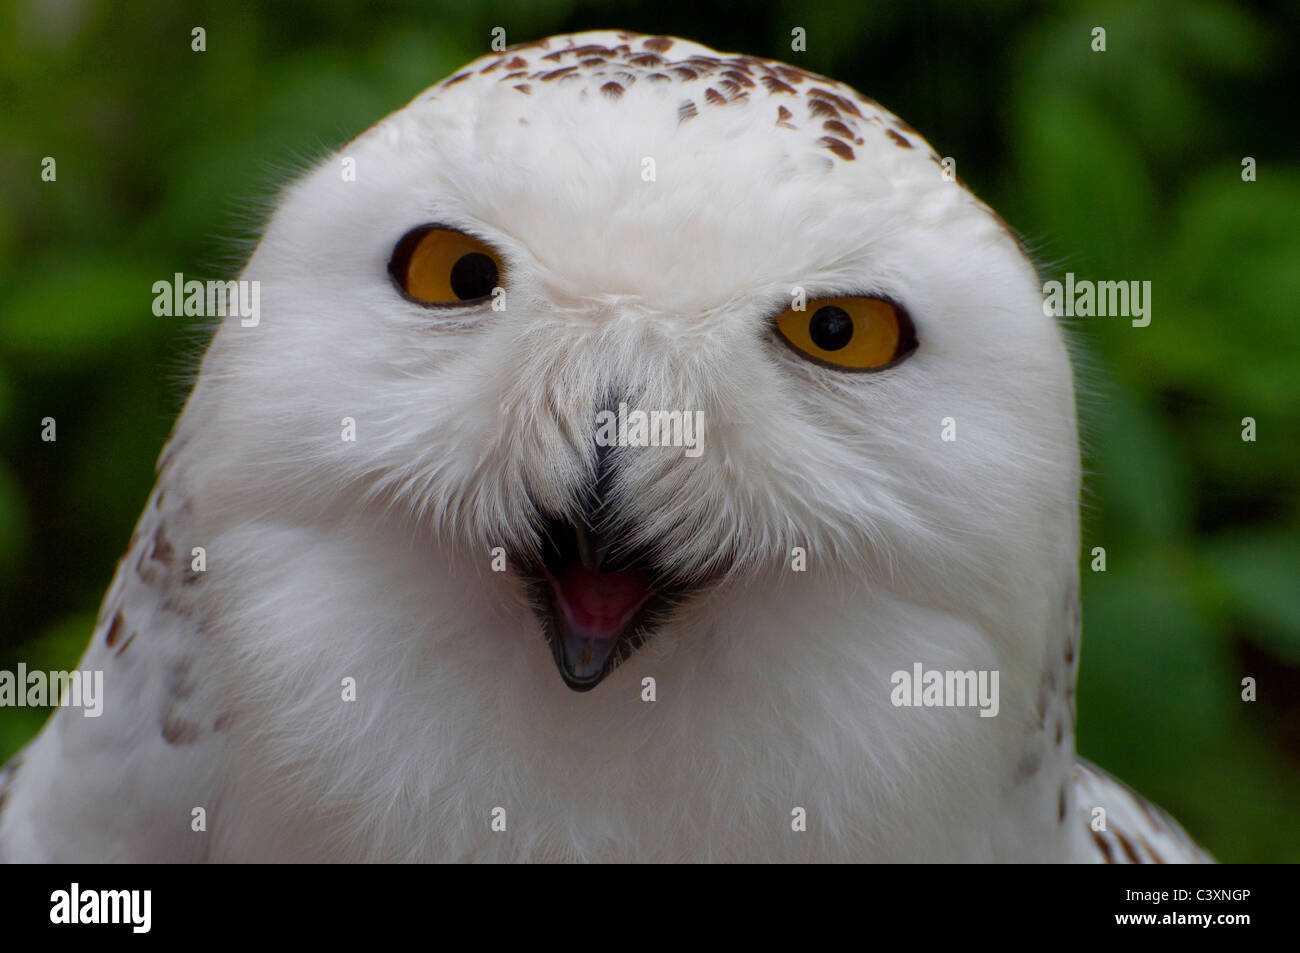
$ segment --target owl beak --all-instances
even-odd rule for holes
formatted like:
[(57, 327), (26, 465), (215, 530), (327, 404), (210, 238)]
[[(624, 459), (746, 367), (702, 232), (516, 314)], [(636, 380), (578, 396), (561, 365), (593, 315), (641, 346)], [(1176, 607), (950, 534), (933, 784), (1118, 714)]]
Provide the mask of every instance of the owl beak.
[(618, 561), (612, 559), (613, 542), (585, 525), (561, 520), (550, 520), (546, 526), (544, 559), (531, 574), (537, 612), (550, 641), (555, 663), (566, 686), (576, 691), (590, 691), (644, 640), (649, 608), (662, 592), (646, 563), (635, 559)]
[(579, 564), (570, 567), (559, 577), (546, 571), (553, 598), (557, 643), (555, 655), (562, 678), (571, 689), (584, 690), (594, 687), (605, 675), (612, 656), (633, 619), (654, 593), (649, 573), (636, 569), (606, 572)]

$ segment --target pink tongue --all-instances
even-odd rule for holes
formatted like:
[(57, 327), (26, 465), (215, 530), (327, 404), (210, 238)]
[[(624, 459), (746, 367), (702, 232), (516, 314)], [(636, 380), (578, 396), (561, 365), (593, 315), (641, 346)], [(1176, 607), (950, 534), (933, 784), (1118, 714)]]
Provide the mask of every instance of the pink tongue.
[(569, 568), (563, 577), (550, 579), (565, 617), (575, 634), (596, 639), (609, 639), (619, 634), (631, 618), (652, 594), (649, 575), (640, 569), (606, 573), (576, 565)]

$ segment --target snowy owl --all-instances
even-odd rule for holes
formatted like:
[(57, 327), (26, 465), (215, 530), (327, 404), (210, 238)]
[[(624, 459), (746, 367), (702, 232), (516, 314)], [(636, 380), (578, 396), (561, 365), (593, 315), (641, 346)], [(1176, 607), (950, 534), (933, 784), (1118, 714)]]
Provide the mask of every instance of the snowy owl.
[(1079, 654), (1079, 461), (1070, 359), (1033, 267), (1002, 220), (968, 191), (914, 129), (849, 87), (796, 67), (665, 37), (599, 31), (543, 40), (483, 56), (371, 128), (288, 190), (240, 279), (260, 294), (260, 317), (222, 317), (79, 669), (103, 674), (102, 715), (64, 705), (0, 779), (0, 856), (11, 861), (1139, 861), (1208, 859), (1171, 818), (1074, 755), (1074, 686)]

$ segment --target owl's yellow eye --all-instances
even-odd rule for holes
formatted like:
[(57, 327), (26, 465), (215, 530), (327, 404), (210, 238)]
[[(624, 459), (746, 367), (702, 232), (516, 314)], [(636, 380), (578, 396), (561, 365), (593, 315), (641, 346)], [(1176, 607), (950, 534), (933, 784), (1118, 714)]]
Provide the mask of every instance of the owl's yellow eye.
[(407, 233), (396, 246), (388, 266), (389, 272), (402, 290), (410, 297), (422, 303), (438, 305), (453, 305), (479, 301), (490, 296), (500, 284), (503, 270), (499, 255), (485, 243), (461, 232), (440, 226), (423, 226)]
[(868, 297), (839, 297), (808, 302), (804, 310), (788, 310), (777, 317), (776, 324), (780, 337), (794, 350), (814, 362), (838, 369), (852, 371), (877, 370), (898, 363), (917, 348), (914, 329), (904, 310), (885, 299)]

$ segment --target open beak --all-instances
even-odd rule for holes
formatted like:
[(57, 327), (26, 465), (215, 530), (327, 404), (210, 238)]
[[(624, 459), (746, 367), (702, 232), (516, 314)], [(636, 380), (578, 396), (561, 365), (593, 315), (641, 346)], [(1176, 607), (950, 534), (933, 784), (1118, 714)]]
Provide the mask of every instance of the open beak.
[(647, 639), (666, 606), (671, 586), (658, 583), (647, 559), (615, 555), (613, 541), (580, 523), (552, 519), (546, 524), (542, 563), (532, 573), (538, 613), (551, 644), (553, 658), (566, 685), (576, 691), (589, 691)]

